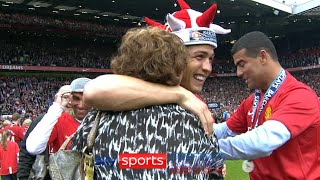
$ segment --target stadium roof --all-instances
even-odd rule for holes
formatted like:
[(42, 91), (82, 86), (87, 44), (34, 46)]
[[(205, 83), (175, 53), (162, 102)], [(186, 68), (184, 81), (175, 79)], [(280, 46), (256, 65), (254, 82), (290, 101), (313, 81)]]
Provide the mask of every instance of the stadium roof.
[[(219, 11), (214, 19), (214, 23), (232, 29), (232, 33), (225, 37), (230, 41), (237, 38), (247, 32), (254, 30), (259, 30), (265, 32), (272, 38), (280, 38), (291, 32), (303, 31), (303, 32), (320, 30), (320, 0), (184, 0), (194, 9), (203, 12), (213, 3), (217, 3)], [(51, 16), (68, 17), (79, 19), (84, 19), (101, 23), (109, 23), (130, 26), (136, 26), (144, 23), (143, 18), (145, 16), (163, 23), (166, 14), (179, 10), (179, 6), (176, 0), (80, 0), (0, 0), (0, 11), (13, 11), (34, 13)]]
[[(319, 10), (320, 6), (320, 1), (318, 0), (270, 0), (266, 1), (262, 0), (253, 0), (253, 1), (264, 4), (271, 7), (287, 12), (293, 14), (299, 14), (318, 15), (319, 17), (320, 13)], [(315, 11), (316, 10), (317, 10), (319, 11)]]

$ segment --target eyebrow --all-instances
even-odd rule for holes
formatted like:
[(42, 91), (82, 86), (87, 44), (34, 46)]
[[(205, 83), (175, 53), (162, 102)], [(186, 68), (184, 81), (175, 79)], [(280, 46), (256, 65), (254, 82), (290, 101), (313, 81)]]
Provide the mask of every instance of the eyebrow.
[(239, 64), (240, 63), (244, 61), (242, 60), (240, 60), (234, 65), (238, 66)]
[[(199, 54), (199, 53), (208, 55), (210, 54), (206, 51), (200, 51), (202, 50), (198, 51), (197, 51), (192, 54)], [(213, 51), (212, 57), (216, 55), (215, 54)]]

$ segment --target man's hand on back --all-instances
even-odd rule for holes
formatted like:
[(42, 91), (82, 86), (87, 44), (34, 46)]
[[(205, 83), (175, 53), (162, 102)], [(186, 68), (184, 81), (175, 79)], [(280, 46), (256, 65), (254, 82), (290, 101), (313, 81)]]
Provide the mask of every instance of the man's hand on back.
[(213, 131), (213, 126), (214, 120), (211, 113), (208, 108), (208, 106), (191, 92), (181, 87), (183, 92), (183, 95), (181, 99), (178, 103), (180, 106), (190, 111), (194, 114), (198, 116), (200, 120), (207, 135), (212, 135)]

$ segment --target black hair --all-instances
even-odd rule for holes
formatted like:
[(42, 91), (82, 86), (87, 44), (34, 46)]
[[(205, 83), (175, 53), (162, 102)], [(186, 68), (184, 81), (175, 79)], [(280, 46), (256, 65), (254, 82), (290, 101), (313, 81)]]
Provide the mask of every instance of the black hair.
[(241, 37), (233, 46), (231, 50), (231, 54), (232, 56), (239, 51), (243, 49), (245, 49), (245, 53), (250, 57), (254, 57), (253, 58), (257, 57), (257, 56), (261, 50), (264, 50), (269, 53), (272, 58), (274, 61), (278, 61), (278, 58), (276, 50), (274, 45), (270, 39), (263, 33), (258, 31), (255, 31), (248, 33)]

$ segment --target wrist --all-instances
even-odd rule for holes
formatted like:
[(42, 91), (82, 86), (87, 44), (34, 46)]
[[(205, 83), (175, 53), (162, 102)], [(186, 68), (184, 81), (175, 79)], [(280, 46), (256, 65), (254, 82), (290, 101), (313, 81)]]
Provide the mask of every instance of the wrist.
[(175, 92), (176, 96), (175, 94), (176, 100), (174, 101), (180, 105), (184, 103), (183, 102), (192, 94), (193, 95), (192, 93), (181, 86), (176, 86), (175, 88)]

